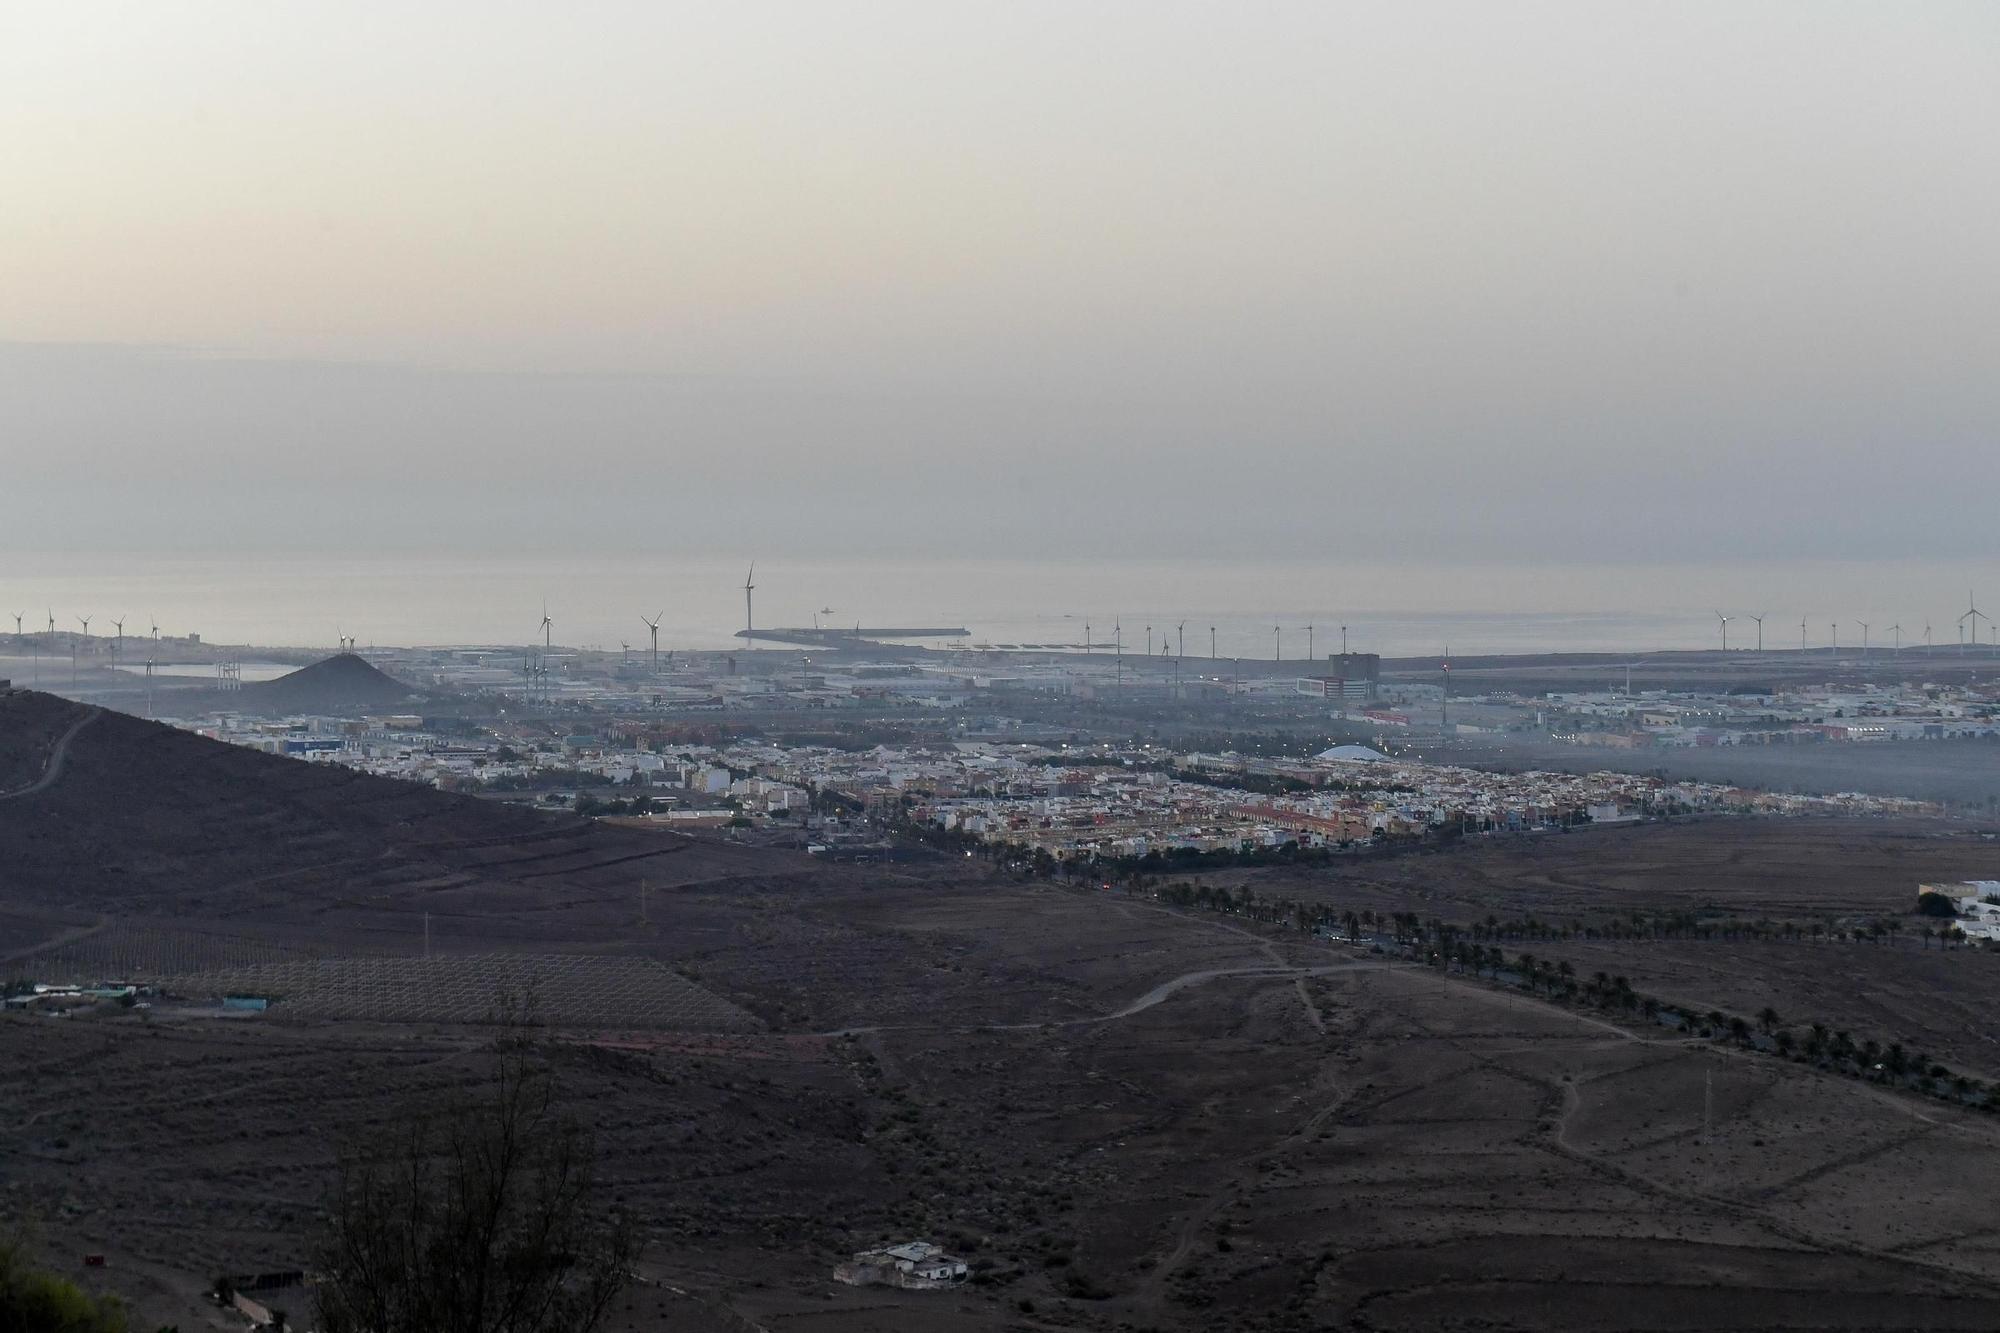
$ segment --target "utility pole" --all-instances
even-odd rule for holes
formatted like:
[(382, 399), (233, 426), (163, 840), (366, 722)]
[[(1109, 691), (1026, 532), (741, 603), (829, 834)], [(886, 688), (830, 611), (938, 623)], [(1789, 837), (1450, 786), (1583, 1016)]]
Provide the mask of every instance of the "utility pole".
[(1449, 660), (1450, 649), (1447, 645), (1445, 658), (1441, 662), (1443, 677), (1443, 694), (1441, 716), (1441, 730), (1448, 734), (1449, 730), (1450, 671)]
[(1712, 1140), (1713, 1104), (1713, 1068), (1705, 1070), (1705, 1081), (1702, 1138), (1704, 1145), (1709, 1144)]

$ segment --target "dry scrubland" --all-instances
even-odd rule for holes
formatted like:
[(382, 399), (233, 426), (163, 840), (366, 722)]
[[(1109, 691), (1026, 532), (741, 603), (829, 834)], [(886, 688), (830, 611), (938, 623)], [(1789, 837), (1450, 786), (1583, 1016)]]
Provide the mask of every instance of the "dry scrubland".
[[(214, 747), (109, 716), (80, 735), (75, 763), (114, 784), (112, 802), (63, 782), (0, 815), (0, 908), (0, 958), (151, 949), (176, 968), (391, 979), (404, 1022), (285, 1003), (257, 1019), (133, 1013), (0, 1021), (0, 1206), (42, 1214), (59, 1264), (105, 1252), (104, 1280), (140, 1300), (149, 1319), (226, 1328), (195, 1297), (211, 1275), (297, 1265), (340, 1136), (377, 1132), (399, 1108), (480, 1081), (486, 1040), (463, 993), (490, 954), (611, 986), (559, 1007), (549, 1049), (571, 1104), (600, 1137), (606, 1194), (642, 1216), (651, 1241), (621, 1324), (636, 1329), (906, 1330), (1443, 1328), (1988, 1328), (2000, 1325), (2000, 1121), (1803, 1066), (1552, 1006), (1495, 986), (1115, 894), (997, 878), (981, 861), (866, 869), (575, 824)], [(1487, 916), (1595, 919), (1635, 909), (1801, 917), (1880, 911), (1906, 903), (1914, 880), (1990, 869), (1996, 847), (1945, 824), (1719, 822), (1578, 834), (1315, 870), (1222, 877), (1260, 892), (1467, 922)], [(1934, 1022), (1934, 1053), (1956, 1052), (1945, 1029), (1974, 1030), (2000, 958), (1882, 946), (1712, 940), (1530, 946), (1665, 994), (1744, 1012), (1765, 1001), (1798, 1022), (1846, 1003), (1855, 1028)], [(856, 1291), (827, 1279), (846, 1251), (912, 1233), (964, 1248), (984, 1282), (944, 1294)], [(91, 817), (119, 838), (114, 854), (65, 877), (59, 855), (85, 843)], [(132, 771), (141, 759), (174, 765), (171, 785)], [(428, 910), (439, 957), (417, 957)]]

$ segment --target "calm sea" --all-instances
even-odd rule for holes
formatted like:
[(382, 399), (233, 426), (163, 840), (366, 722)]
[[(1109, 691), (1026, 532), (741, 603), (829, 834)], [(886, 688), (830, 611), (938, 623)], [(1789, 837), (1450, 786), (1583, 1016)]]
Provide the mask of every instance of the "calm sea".
[[(1754, 646), (1758, 613), (1770, 647), (1793, 647), (1826, 644), (1837, 620), (1841, 643), (1859, 643), (1864, 618), (1876, 643), (1887, 644), (1897, 623), (1904, 643), (1919, 643), (1928, 619), (1940, 643), (1953, 642), (1971, 574), (1894, 565), (1766, 567), (1750, 580), (1737, 570), (1692, 567), (1364, 567), (1308, 559), (1282, 564), (913, 558), (906, 561), (766, 559), (756, 565), (755, 615), (758, 625), (964, 626), (972, 643), (1066, 645), (1111, 642), (1117, 625), (1127, 652), (1183, 646), (1190, 657), (1221, 656), (1323, 655), (1347, 647), (1391, 656), (1546, 651), (1654, 651), (1719, 645), (1718, 607), (1731, 615), (1730, 645)], [(18, 610), (28, 631), (42, 628), (51, 610), (65, 631), (89, 614), (92, 635), (116, 635), (112, 619), (123, 617), (125, 635), (199, 633), (212, 643), (324, 646), (350, 634), (363, 644), (518, 644), (537, 639), (545, 604), (559, 644), (611, 649), (648, 644), (643, 618), (661, 615), (661, 648), (740, 647), (746, 561), (718, 556), (684, 560), (650, 555), (493, 559), (429, 556), (146, 557), (39, 552), (0, 560), (0, 632)], [(2000, 570), (1994, 570), (1991, 602), (2000, 613)]]

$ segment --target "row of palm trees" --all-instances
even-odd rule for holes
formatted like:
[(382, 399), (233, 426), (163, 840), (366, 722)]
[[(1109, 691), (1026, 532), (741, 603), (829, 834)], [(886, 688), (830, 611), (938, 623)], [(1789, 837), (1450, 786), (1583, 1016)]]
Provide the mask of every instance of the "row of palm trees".
[(1519, 987), (1557, 1003), (1589, 1005), (1603, 1010), (1623, 1010), (1650, 1022), (1670, 1021), (1685, 1033), (1812, 1064), (1824, 1070), (1904, 1087), (1912, 1091), (1992, 1111), (2000, 1111), (2000, 1088), (1953, 1071), (1921, 1051), (1909, 1052), (1901, 1043), (1856, 1038), (1848, 1032), (1816, 1021), (1800, 1029), (1785, 1025), (1775, 1009), (1767, 1005), (1751, 1019), (1714, 1009), (1702, 1013), (1635, 991), (1627, 978), (1600, 971), (1580, 980), (1571, 961), (1544, 959), (1524, 951), (1510, 960), (1499, 948), (1464, 942), (1428, 953), (1425, 960), (1434, 966), (1451, 967)]
[[(1809, 921), (1705, 917), (1685, 911), (1652, 914), (1635, 910), (1628, 915), (1595, 924), (1560, 923), (1540, 920), (1533, 915), (1504, 920), (1492, 915), (1468, 928), (1474, 939), (1514, 942), (1526, 941), (1667, 940), (1752, 940), (1762, 942), (1895, 942), (1906, 933), (1904, 919), (1892, 915), (1840, 923), (1825, 919)], [(1968, 935), (1954, 923), (1923, 923), (1910, 934), (1926, 949), (1934, 939), (1942, 950), (1967, 943)]]

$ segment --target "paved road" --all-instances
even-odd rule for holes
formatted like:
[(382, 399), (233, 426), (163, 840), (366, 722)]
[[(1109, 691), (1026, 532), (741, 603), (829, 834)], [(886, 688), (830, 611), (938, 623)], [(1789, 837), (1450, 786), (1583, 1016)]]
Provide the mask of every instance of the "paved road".
[(44, 791), (60, 779), (66, 762), (69, 745), (76, 735), (102, 715), (102, 709), (93, 706), (60, 736), (53, 747), (41, 777), (31, 784), (6, 793), (0, 793), (0, 801), (29, 797)]

